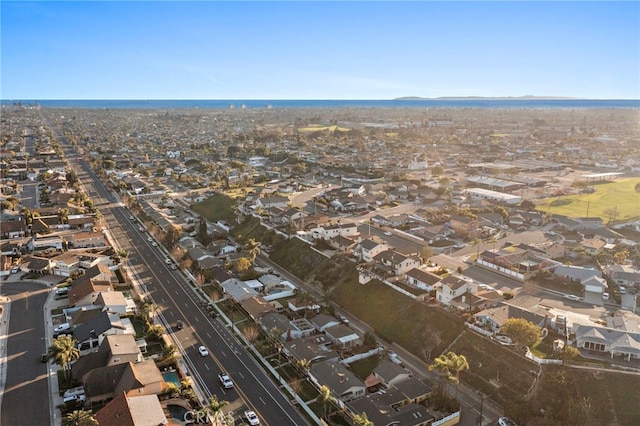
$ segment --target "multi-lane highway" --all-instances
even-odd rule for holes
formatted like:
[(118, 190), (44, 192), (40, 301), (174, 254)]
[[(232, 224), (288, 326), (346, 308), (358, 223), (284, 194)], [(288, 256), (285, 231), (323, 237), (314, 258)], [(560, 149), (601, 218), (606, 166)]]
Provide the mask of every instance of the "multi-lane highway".
[[(160, 245), (154, 246), (147, 233), (140, 230), (141, 224), (130, 218), (130, 213), (119, 201), (118, 197), (111, 192), (83, 159), (79, 158), (71, 145), (56, 127), (44, 118), (56, 136), (65, 155), (76, 172), (86, 191), (103, 216), (117, 249), (125, 249), (130, 254), (127, 261), (134, 279), (157, 306), (157, 316), (174, 338), (176, 344), (182, 353), (190, 375), (205, 397), (216, 394), (219, 400), (227, 400), (237, 417), (247, 409), (255, 410), (263, 425), (302, 425), (309, 424), (260, 366), (248, 350), (239, 344), (230, 332), (229, 328), (218, 319), (210, 317), (201, 306), (201, 301), (179, 270), (173, 270), (165, 263), (166, 255)], [(223, 389), (217, 375), (223, 371), (229, 374), (235, 385), (232, 389)], [(209, 356), (202, 356), (197, 349), (202, 344), (208, 349)], [(178, 319), (184, 323), (184, 329), (178, 330), (176, 326)]]

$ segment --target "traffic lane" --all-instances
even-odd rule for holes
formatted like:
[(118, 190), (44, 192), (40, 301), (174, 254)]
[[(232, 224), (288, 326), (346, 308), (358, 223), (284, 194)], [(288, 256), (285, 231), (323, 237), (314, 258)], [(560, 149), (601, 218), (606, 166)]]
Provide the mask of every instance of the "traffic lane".
[[(175, 330), (175, 321), (180, 318), (187, 326), (181, 331), (176, 333), (180, 344), (184, 349), (192, 365), (209, 392), (217, 395), (221, 399), (236, 403), (235, 399), (240, 397), (244, 405), (250, 403), (252, 407), (267, 424), (280, 425), (298, 425), (307, 423), (280, 391), (263, 369), (220, 321), (213, 319), (203, 310), (198, 302), (181, 291), (170, 291), (165, 282), (157, 281), (147, 286), (152, 292), (154, 302), (158, 304), (158, 298), (163, 301), (161, 306), (164, 318), (171, 324), (171, 329)], [(219, 382), (218, 375), (223, 371), (230, 375), (235, 384), (234, 389), (224, 389)], [(209, 352), (210, 356), (202, 357), (197, 349), (203, 344)], [(178, 318), (170, 314), (172, 308), (178, 312)]]
[[(43, 308), (50, 290), (42, 285), (31, 282), (13, 282), (2, 284), (2, 294), (11, 298), (11, 312), (9, 322), (6, 357), (6, 378), (2, 402), (1, 419), (1, 425), (41, 425), (50, 424), (50, 410), (48, 409), (49, 393), (48, 372), (49, 364), (41, 362), (40, 355), (46, 351), (48, 344), (45, 338), (44, 319), (44, 313)], [(42, 408), (47, 405), (47, 409)]]

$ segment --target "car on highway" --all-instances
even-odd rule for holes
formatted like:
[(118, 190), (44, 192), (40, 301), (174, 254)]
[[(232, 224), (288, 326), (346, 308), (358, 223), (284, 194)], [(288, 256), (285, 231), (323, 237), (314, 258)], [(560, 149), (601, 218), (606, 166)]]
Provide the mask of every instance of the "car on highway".
[(152, 242), (152, 246), (157, 247), (158, 246), (157, 242), (153, 241), (155, 242)]
[(177, 320), (176, 327), (178, 330), (182, 330), (184, 327), (183, 321), (181, 320)]
[(259, 419), (254, 411), (250, 410), (244, 412), (244, 415), (246, 419), (250, 425), (259, 425), (260, 423)]
[(202, 345), (203, 346), (199, 346), (198, 350), (201, 356), (205, 357), (209, 355), (209, 353), (206, 347)]
[(581, 299), (580, 297), (570, 294), (565, 294), (564, 297), (566, 299), (574, 301), (580, 301)]
[(134, 216), (130, 215), (132, 216), (129, 216), (129, 218), (130, 220), (134, 220)]
[(147, 241), (152, 242), (153, 240), (154, 239), (150, 236), (148, 236), (147, 239)]
[(223, 372), (218, 375), (218, 377), (221, 383), (225, 389), (229, 389), (233, 387), (234, 385), (228, 374), (227, 374)]
[(391, 236), (392, 234), (391, 232), (387, 231), (385, 231), (384, 234), (386, 236)]

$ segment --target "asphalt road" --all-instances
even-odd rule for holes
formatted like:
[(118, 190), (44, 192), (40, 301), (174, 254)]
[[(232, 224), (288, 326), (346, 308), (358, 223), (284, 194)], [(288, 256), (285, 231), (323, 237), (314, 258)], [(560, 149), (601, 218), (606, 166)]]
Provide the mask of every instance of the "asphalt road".
[(40, 355), (45, 352), (48, 345), (44, 340), (45, 332), (44, 325), (43, 310), (49, 291), (44, 285), (31, 282), (3, 282), (1, 287), (2, 295), (11, 298), (8, 338), (3, 344), (7, 344), (7, 356), (5, 366), (7, 374), (3, 394), (0, 424), (16, 426), (47, 425), (51, 423), (49, 405), (48, 363), (41, 362)]
[[(247, 407), (254, 410), (265, 425), (304, 425), (309, 423), (282, 393), (246, 349), (239, 345), (226, 327), (217, 320), (212, 320), (201, 308), (200, 301), (179, 271), (171, 270), (165, 262), (167, 256), (160, 246), (155, 247), (148, 239), (148, 234), (139, 231), (140, 224), (135, 220), (129, 220), (130, 213), (106, 187), (92, 169), (74, 152), (73, 148), (54, 126), (50, 126), (55, 133), (65, 154), (95, 205), (100, 206), (100, 210), (119, 249), (126, 249), (129, 254), (128, 263), (137, 281), (141, 282), (157, 307), (158, 318), (171, 330), (175, 330), (176, 321), (180, 319), (184, 322), (185, 328), (175, 334), (176, 343), (183, 355), (191, 376), (207, 397), (216, 394), (220, 400), (227, 400), (235, 413), (242, 413)], [(218, 374), (223, 371), (227, 372), (236, 386), (230, 390), (223, 389), (218, 379)], [(202, 344), (208, 348), (210, 356), (202, 358), (196, 349)]]

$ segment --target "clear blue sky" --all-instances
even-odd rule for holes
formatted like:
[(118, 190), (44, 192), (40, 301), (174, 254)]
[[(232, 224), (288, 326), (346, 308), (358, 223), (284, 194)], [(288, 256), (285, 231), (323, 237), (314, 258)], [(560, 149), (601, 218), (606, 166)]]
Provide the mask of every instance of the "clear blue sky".
[(364, 2), (303, 2), (233, 2), (211, 1), (179, 2), (150, 1), (132, 2), (45, 2), (1, 0), (1, 99), (387, 99), (403, 96), (518, 96), (525, 95), (631, 99), (640, 99), (640, 1), (618, 2)]

